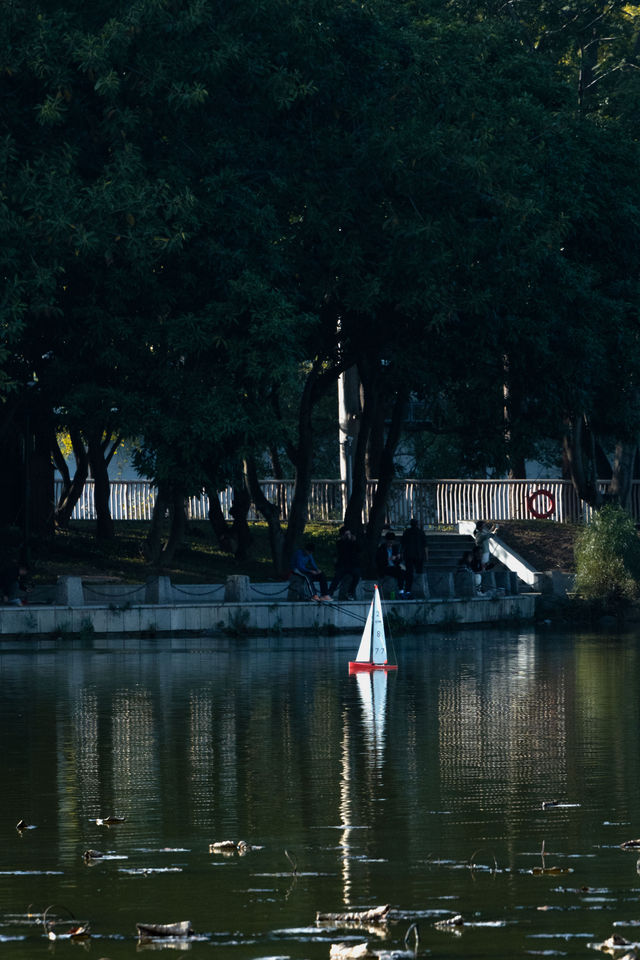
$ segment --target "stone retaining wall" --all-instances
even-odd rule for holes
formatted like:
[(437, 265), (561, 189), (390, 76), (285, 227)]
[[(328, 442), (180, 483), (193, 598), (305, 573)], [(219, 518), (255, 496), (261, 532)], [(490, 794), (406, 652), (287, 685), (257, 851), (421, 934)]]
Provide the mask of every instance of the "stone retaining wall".
[[(20, 607), (8, 606), (0, 608), (0, 637), (46, 637), (53, 640), (67, 637), (97, 635), (177, 635), (186, 633), (239, 636), (290, 633), (360, 633), (369, 607), (368, 601), (352, 601), (343, 603), (287, 602), (262, 601), (257, 603), (181, 604), (92, 605), (37, 605)], [(525, 594), (519, 596), (384, 602), (385, 615), (393, 620), (395, 632), (441, 625), (458, 626), (530, 620), (534, 618), (536, 594)]]

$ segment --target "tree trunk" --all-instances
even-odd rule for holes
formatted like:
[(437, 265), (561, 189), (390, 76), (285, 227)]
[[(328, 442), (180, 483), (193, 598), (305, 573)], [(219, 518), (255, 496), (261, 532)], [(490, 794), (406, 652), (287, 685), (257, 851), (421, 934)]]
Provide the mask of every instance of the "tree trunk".
[(160, 563), (161, 567), (169, 566), (173, 562), (176, 552), (183, 542), (186, 526), (185, 493), (184, 487), (180, 484), (171, 484), (169, 495), (169, 534), (160, 556)]
[(74, 509), (81, 496), (88, 476), (89, 466), (88, 454), (81, 437), (79, 430), (75, 429), (69, 431), (76, 466), (72, 480), (68, 467), (61, 452), (55, 434), (52, 439), (52, 452), (55, 464), (62, 476), (62, 492), (55, 509), (55, 524), (62, 529), (67, 528)]
[(596, 461), (595, 442), (584, 416), (581, 416), (569, 422), (569, 429), (565, 434), (563, 441), (564, 462), (569, 473), (574, 488), (578, 497), (597, 510), (602, 505), (603, 499), (598, 488), (595, 465)]
[(272, 557), (277, 576), (285, 577), (289, 574), (290, 561), (285, 552), (285, 539), (281, 524), (280, 513), (278, 507), (269, 501), (265, 496), (260, 486), (255, 461), (251, 457), (245, 461), (245, 475), (248, 488), (255, 507), (264, 518), (267, 524)]
[(35, 418), (33, 429), (33, 445), (29, 467), (29, 477), (30, 495), (27, 505), (30, 514), (29, 525), (32, 537), (47, 537), (53, 535), (55, 528), (54, 518), (55, 514), (54, 471), (51, 455), (49, 439), (51, 430), (48, 412), (41, 418)]
[(580, 113), (585, 114), (588, 100), (588, 92), (590, 88), (595, 81), (595, 73), (598, 64), (599, 42), (596, 29), (594, 26), (590, 36), (586, 38), (586, 42), (581, 45), (580, 51), (581, 63), (578, 84), (578, 105)]
[(230, 553), (235, 553), (236, 549), (231, 530), (231, 526), (227, 523), (221, 506), (217, 488), (210, 482), (206, 482), (205, 487), (209, 502), (209, 507), (208, 518), (219, 546), (221, 550)]
[(297, 446), (291, 448), (290, 456), (295, 468), (295, 480), (286, 533), (282, 533), (279, 512), (264, 496), (259, 487), (255, 464), (247, 460), (247, 478), (254, 504), (268, 522), (274, 566), (279, 576), (285, 576), (289, 571), (291, 555), (301, 538), (307, 521), (307, 507), (312, 477), (313, 455), (313, 427), (312, 416), (315, 405), (331, 386), (335, 386), (340, 369), (332, 367), (324, 372), (322, 360), (316, 357), (306, 378), (299, 406)]
[(49, 433), (50, 425), (48, 411), (40, 408), (35, 397), (6, 399), (0, 430), (0, 453), (3, 469), (0, 473), (0, 545), (4, 550), (8, 545), (13, 551), (21, 542), (23, 559), (28, 562), (31, 542), (35, 538), (49, 536), (53, 531), (54, 480), (49, 447)]
[(157, 486), (157, 491), (151, 521), (143, 549), (143, 554), (146, 561), (155, 566), (159, 565), (162, 549), (162, 533), (164, 525), (166, 512), (169, 505), (169, 493), (167, 483), (159, 482)]
[(279, 451), (275, 445), (269, 445), (269, 456), (271, 461), (274, 479), (283, 480), (284, 474)]
[(366, 530), (366, 554), (372, 564), (380, 538), (385, 519), (388, 498), (395, 475), (394, 459), (405, 419), (409, 393), (407, 387), (402, 387), (397, 393), (394, 403), (390, 423), (380, 461), (380, 473), (376, 490), (369, 515), (369, 519)]
[(381, 475), (385, 444), (385, 419), (389, 407), (382, 402), (378, 401), (373, 406), (366, 455), (366, 470), (368, 478), (377, 478)]
[(318, 377), (320, 370), (320, 363), (316, 359), (307, 377), (300, 401), (297, 444), (295, 454), (295, 481), (287, 528), (284, 538), (284, 555), (279, 558), (280, 569), (289, 568), (290, 559), (303, 534), (308, 517), (307, 509), (312, 476), (313, 454), (313, 429), (312, 416), (314, 405), (318, 398), (316, 390)]
[(362, 413), (361, 390), (359, 373), (355, 365), (340, 374), (338, 381), (338, 419), (339, 429), (338, 433), (340, 468), (340, 476), (343, 486), (343, 513), (345, 515), (353, 486), (353, 466)]
[(114, 529), (109, 503), (110, 484), (108, 472), (108, 464), (104, 455), (104, 448), (101, 434), (94, 432), (88, 435), (88, 455), (91, 472), (94, 482), (94, 502), (97, 520), (96, 527), (96, 536), (100, 539), (113, 539)]
[(248, 515), (251, 505), (251, 496), (245, 482), (233, 486), (233, 504), (230, 511), (233, 518), (233, 538), (236, 545), (235, 556), (238, 561), (243, 562), (247, 559), (252, 541), (252, 538), (248, 522)]
[(628, 511), (631, 505), (631, 494), (637, 451), (637, 444), (619, 442), (616, 446), (615, 450), (612, 476), (609, 489), (608, 499), (617, 502)]
[(379, 404), (378, 392), (372, 388), (370, 379), (365, 377), (369, 384), (368, 389), (363, 382), (363, 397), (361, 419), (353, 456), (352, 487), (351, 493), (344, 516), (344, 525), (356, 535), (360, 533), (367, 492), (367, 455), (369, 447), (369, 440), (373, 424), (376, 420), (377, 408)]

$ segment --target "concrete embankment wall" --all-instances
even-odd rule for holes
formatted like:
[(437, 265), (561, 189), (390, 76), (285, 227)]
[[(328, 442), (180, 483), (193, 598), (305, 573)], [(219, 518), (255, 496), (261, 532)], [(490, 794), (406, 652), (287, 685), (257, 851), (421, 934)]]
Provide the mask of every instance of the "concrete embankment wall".
[[(335, 603), (318, 603), (307, 601), (266, 600), (261, 602), (173, 603), (94, 603), (78, 605), (36, 604), (20, 607), (7, 606), (0, 608), (0, 637), (59, 637), (87, 634), (106, 635), (136, 635), (147, 636), (180, 634), (263, 635), (286, 633), (360, 633), (369, 607), (368, 601), (351, 601)], [(388, 601), (384, 604), (385, 615), (393, 621), (395, 630), (411, 630), (439, 626), (461, 626), (532, 620), (535, 612), (536, 594), (522, 594), (515, 596), (464, 598), (438, 598), (426, 600)]]

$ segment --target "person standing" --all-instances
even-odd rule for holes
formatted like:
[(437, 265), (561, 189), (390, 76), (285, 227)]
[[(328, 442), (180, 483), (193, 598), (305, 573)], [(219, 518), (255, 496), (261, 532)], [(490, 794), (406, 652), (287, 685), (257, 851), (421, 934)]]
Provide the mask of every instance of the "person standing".
[(490, 559), (490, 540), (500, 527), (496, 524), (490, 527), (485, 521), (477, 521), (473, 535), (476, 547), (480, 550), (482, 564), (485, 570)]
[(23, 602), (19, 595), (21, 591), (26, 593), (27, 588), (26, 577), (28, 572), (25, 564), (9, 561), (0, 564), (0, 593), (2, 597), (2, 602), (11, 605), (22, 605)]
[(379, 546), (377, 550), (375, 559), (378, 576), (382, 579), (387, 576), (395, 579), (397, 583), (398, 594), (402, 596), (404, 592), (404, 582), (405, 572), (402, 566), (401, 545), (396, 539), (393, 531), (388, 531), (384, 540)]
[(336, 545), (337, 556), (334, 576), (328, 591), (331, 597), (342, 581), (348, 578), (347, 599), (354, 600), (355, 590), (360, 580), (361, 576), (358, 560), (357, 540), (354, 534), (343, 526), (339, 531), (339, 535)]
[(402, 556), (406, 570), (405, 585), (405, 598), (410, 594), (413, 584), (415, 574), (422, 575), (424, 571), (424, 563), (428, 556), (426, 535), (423, 530), (419, 527), (417, 519), (411, 518), (409, 527), (402, 534)]

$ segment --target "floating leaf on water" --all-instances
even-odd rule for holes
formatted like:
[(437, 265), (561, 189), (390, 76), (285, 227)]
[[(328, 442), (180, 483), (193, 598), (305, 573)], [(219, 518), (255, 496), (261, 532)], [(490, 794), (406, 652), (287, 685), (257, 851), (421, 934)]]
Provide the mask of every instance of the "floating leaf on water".
[(555, 875), (568, 874), (573, 872), (573, 868), (564, 868), (556, 866), (547, 867), (535, 866), (529, 871), (534, 875)]
[(95, 821), (97, 825), (105, 825), (109, 826), (122, 823), (126, 821), (126, 817), (116, 816), (111, 815), (103, 818), (96, 818)]
[(376, 956), (369, 950), (368, 944), (366, 942), (353, 945), (345, 943), (332, 944), (330, 948), (330, 957), (334, 960), (361, 960), (361, 958), (368, 958)]

